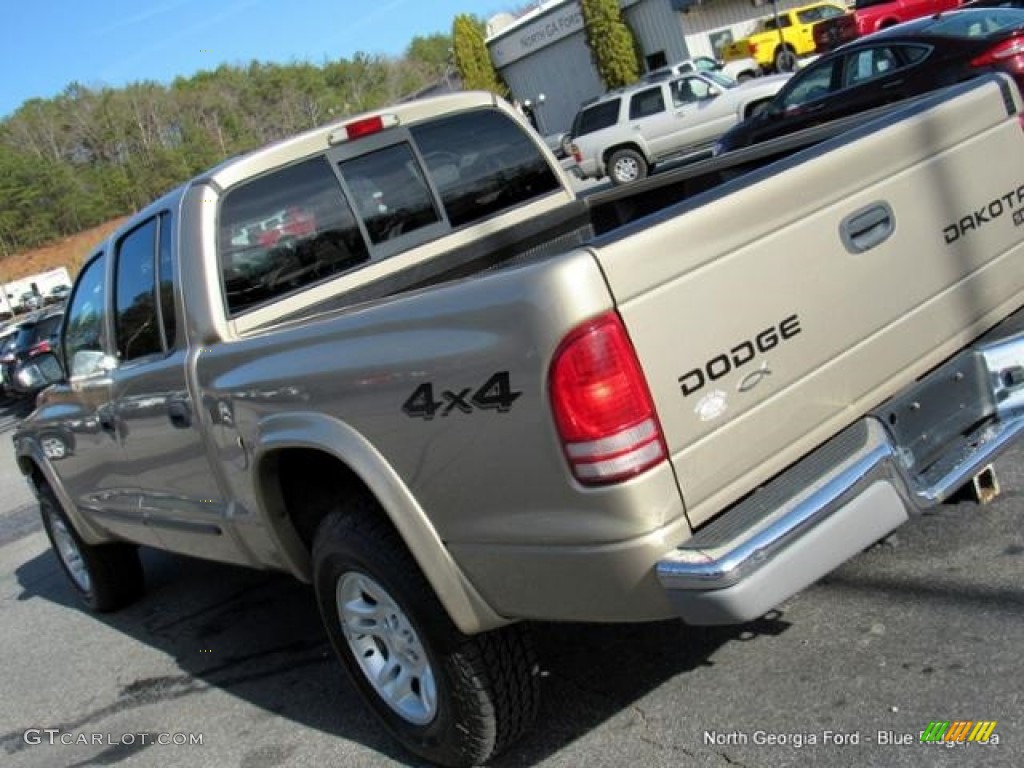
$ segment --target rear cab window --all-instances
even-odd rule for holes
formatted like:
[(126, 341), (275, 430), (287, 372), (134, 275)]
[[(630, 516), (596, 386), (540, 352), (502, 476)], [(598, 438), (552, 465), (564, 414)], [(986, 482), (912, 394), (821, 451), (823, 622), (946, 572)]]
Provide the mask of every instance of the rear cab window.
[(571, 134), (575, 137), (583, 136), (612, 126), (617, 124), (620, 107), (620, 98), (615, 98), (583, 108), (576, 116)]
[(514, 120), (498, 110), (486, 109), (457, 114), (406, 127), (394, 128), (341, 144), (325, 152), (229, 188), (222, 199), (218, 219), (218, 253), (228, 313), (235, 316), (369, 264), (380, 261), (560, 189), (560, 183), (540, 149)]

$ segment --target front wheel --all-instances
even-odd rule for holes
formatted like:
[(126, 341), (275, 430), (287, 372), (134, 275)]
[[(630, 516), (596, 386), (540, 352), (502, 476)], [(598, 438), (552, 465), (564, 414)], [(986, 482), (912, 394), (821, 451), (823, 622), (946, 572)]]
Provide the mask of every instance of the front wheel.
[(49, 487), (43, 484), (37, 490), (43, 524), (59, 563), (79, 597), (93, 610), (103, 612), (117, 610), (137, 600), (144, 591), (144, 575), (137, 548), (127, 543), (113, 543), (90, 545), (83, 541)]
[(314, 582), (321, 615), (334, 648), (363, 697), (395, 737), (409, 750), (444, 767), (477, 765), (515, 740), (534, 720), (539, 702), (539, 680), (531, 644), (523, 626), (516, 625), (473, 636), (464, 635), (454, 626), (408, 551), (374, 504), (364, 503), (362, 510), (333, 513), (320, 524), (313, 545)]
[(615, 151), (609, 159), (608, 168), (609, 177), (614, 185), (622, 185), (645, 178), (648, 172), (648, 165), (645, 159), (639, 152), (628, 148)]

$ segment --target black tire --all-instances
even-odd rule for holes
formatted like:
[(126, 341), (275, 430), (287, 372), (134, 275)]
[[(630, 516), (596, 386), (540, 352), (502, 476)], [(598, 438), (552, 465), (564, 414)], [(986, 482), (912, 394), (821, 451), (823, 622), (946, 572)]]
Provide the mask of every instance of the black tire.
[[(522, 625), (515, 625), (474, 636), (464, 635), (454, 626), (408, 550), (373, 501), (365, 498), (344, 511), (330, 514), (319, 526), (313, 544), (314, 583), (322, 618), (331, 641), (350, 678), (384, 725), (407, 749), (439, 765), (456, 767), (477, 765), (513, 742), (534, 722), (539, 703), (539, 676), (530, 638)], [(403, 698), (392, 704), (377, 688), (399, 680), (406, 679)], [(349, 635), (341, 624), (341, 604), (350, 607)], [(380, 665), (376, 683), (370, 680), (373, 665)], [(356, 620), (362, 632), (350, 631)], [(368, 631), (378, 625), (380, 632)]]
[(640, 180), (646, 177), (649, 169), (645, 158), (637, 151), (628, 148), (624, 148), (615, 151), (610, 157), (608, 163), (608, 175), (614, 185), (621, 185)]
[(798, 59), (795, 53), (789, 46), (781, 47), (775, 51), (774, 64), (775, 71), (779, 73), (796, 71)]
[(136, 546), (125, 543), (110, 543), (99, 545), (91, 545), (84, 542), (48, 486), (42, 484), (37, 490), (43, 524), (55, 555), (71, 586), (87, 606), (96, 612), (110, 612), (124, 607), (136, 601), (144, 593), (144, 573)]

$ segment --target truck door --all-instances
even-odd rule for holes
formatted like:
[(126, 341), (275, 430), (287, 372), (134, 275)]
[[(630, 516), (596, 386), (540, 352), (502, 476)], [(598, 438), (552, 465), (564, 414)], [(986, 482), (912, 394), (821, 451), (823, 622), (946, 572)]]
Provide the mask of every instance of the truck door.
[(670, 109), (666, 97), (666, 85), (662, 83), (638, 91), (629, 97), (628, 112), (628, 123), (631, 129), (631, 138), (636, 140), (641, 146), (645, 147), (651, 159), (664, 155), (668, 147), (673, 146), (675, 134), (680, 128), (682, 124), (675, 113)]
[(55, 387), (48, 406), (40, 416), (45, 418), (41, 440), (48, 458), (58, 469), (65, 488), (77, 507), (106, 529), (137, 542), (156, 545), (160, 541), (143, 524), (137, 485), (124, 467), (122, 446), (114, 430), (111, 369), (116, 365), (109, 346), (107, 254), (101, 251), (90, 259), (83, 268), (69, 302), (62, 339), (62, 352), (68, 381)]
[(155, 531), (163, 547), (213, 559), (234, 559), (235, 545), (225, 526), (226, 505), (209, 462), (197, 412), (186, 384), (186, 350), (176, 311), (172, 215), (166, 211), (143, 222), (116, 242), (114, 256), (113, 332), (118, 365), (111, 375), (112, 429), (121, 443), (125, 472), (137, 486), (141, 513), (147, 525)]

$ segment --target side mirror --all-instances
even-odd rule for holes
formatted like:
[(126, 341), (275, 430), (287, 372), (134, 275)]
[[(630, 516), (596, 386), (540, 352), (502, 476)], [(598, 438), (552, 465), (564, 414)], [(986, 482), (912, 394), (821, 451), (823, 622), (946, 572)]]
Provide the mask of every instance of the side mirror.
[(56, 355), (48, 352), (37, 356), (19, 365), (15, 370), (13, 377), (17, 386), (24, 392), (39, 392), (52, 384), (65, 380), (64, 371)]
[(720, 95), (722, 91), (718, 87), (714, 86), (709, 86), (706, 98), (709, 99), (714, 98)]

